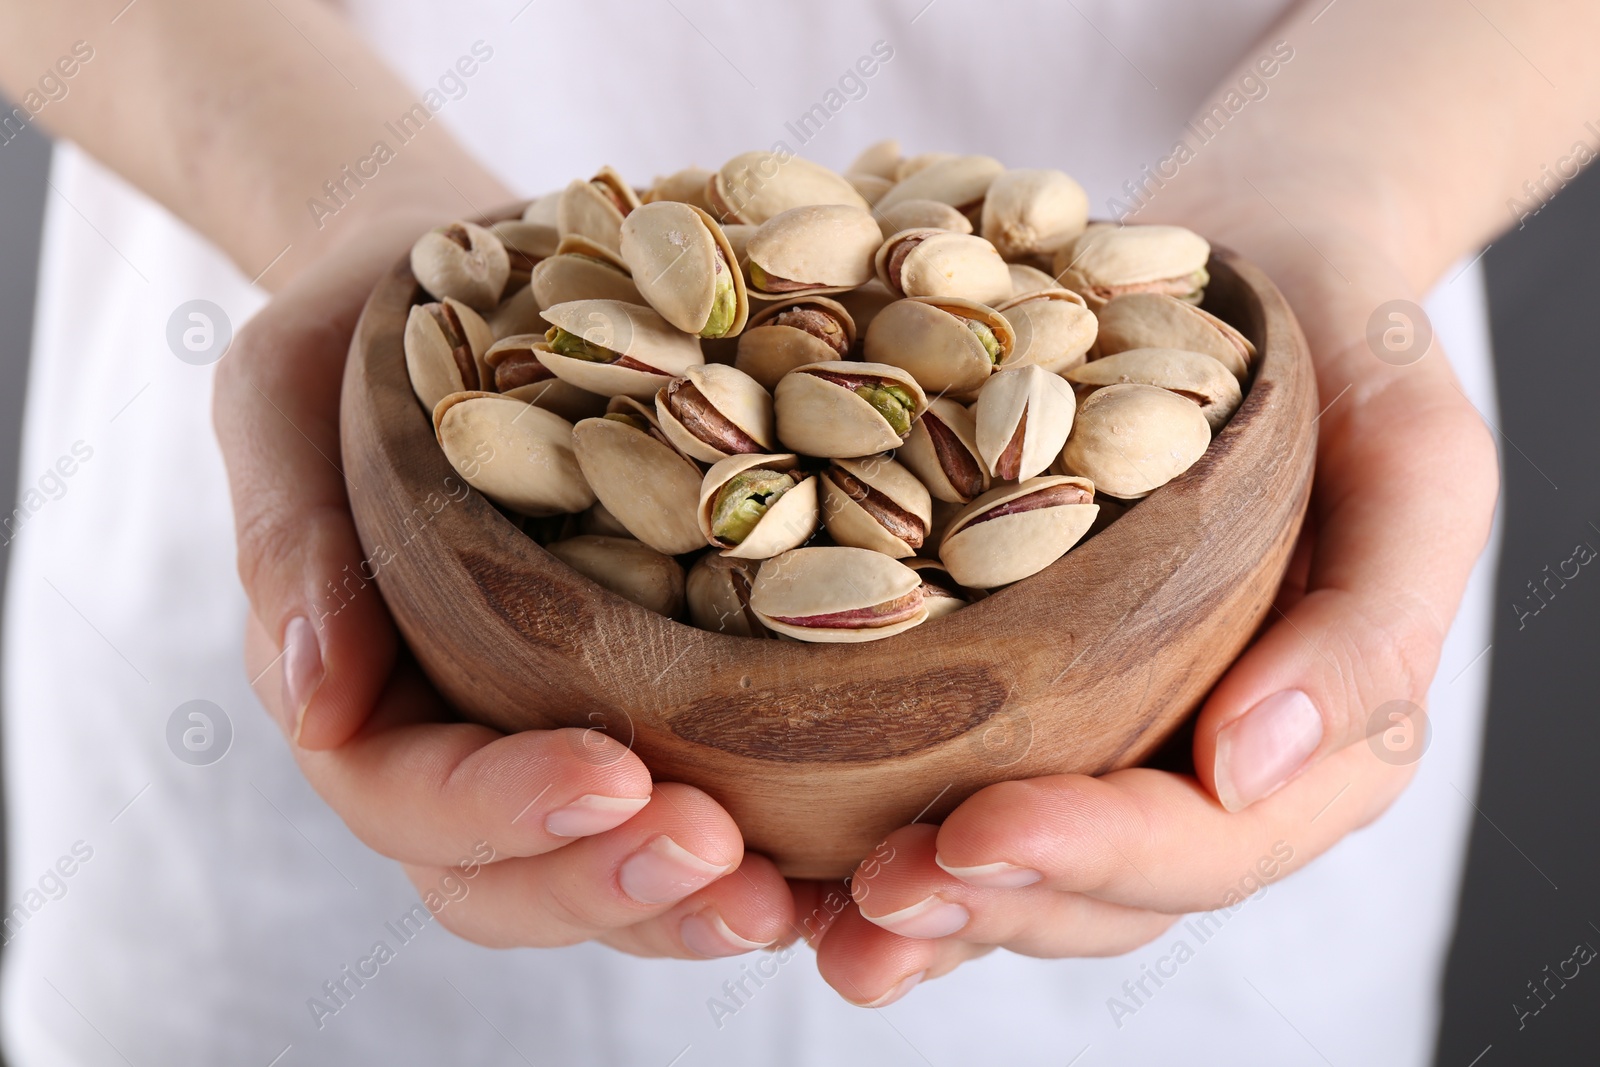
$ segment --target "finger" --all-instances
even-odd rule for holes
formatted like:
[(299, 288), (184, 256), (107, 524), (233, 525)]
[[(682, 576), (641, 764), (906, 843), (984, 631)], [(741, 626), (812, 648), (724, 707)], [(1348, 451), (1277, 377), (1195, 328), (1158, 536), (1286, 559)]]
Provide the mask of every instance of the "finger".
[(844, 998), (856, 1006), (878, 1008), (889, 1005), (905, 996), (920, 982), (947, 974), (964, 962), (985, 955), (994, 948), (955, 939), (938, 941), (907, 938), (891, 933), (865, 919), (853, 903), (837, 916), (818, 949), (818, 973)]
[(1315, 530), (1305, 593), (1288, 606), (1215, 688), (1197, 721), (1194, 748), (1197, 773), (1227, 809), (1236, 811), (1267, 796), (1307, 766), (1394, 724), (1378, 710), (1398, 700), (1420, 707), (1437, 666), (1440, 649), (1476, 558), (1487, 540), (1497, 486), (1497, 460), (1481, 421), (1449, 379), (1448, 369), (1414, 377), (1390, 378), (1383, 388), (1354, 391), (1322, 423), (1313, 505)]
[[(413, 664), (398, 668), (376, 701), (372, 717), (358, 735), (329, 752), (295, 748), (302, 769), (315, 789), (365, 843), (382, 854), (408, 862), (439, 865), (454, 863), (484, 842), (500, 857), (537, 855), (622, 824), (646, 805), (652, 790), (649, 772), (635, 754), (602, 733), (571, 729), (503, 734), (479, 725), (443, 722), (443, 704)], [(258, 649), (269, 641), (259, 623), (252, 623), (246, 643)]]
[(935, 857), (939, 827), (918, 824), (895, 831), (886, 840), (893, 858), (881, 863), (869, 860), (852, 881), (853, 895), (863, 918), (901, 937), (928, 939), (953, 938), (978, 944), (996, 945), (1027, 955), (1049, 958), (1119, 955), (1146, 943), (1169, 927), (1177, 917), (1111, 903), (1072, 892), (1060, 892), (1038, 883), (1019, 888), (981, 888), (961, 881), (939, 867)]
[(665, 914), (680, 902), (736, 869), (743, 855), (743, 841), (730, 815), (699, 789), (676, 783), (659, 783), (646, 807), (617, 829), (580, 840), (546, 855), (507, 860), (484, 867), (470, 897), (450, 909), (446, 925), (463, 938), (492, 947), (551, 946), (577, 943)]
[(1094, 777), (1063, 775), (997, 784), (980, 791), (954, 811), (939, 828), (936, 863), (956, 879), (978, 887), (1034, 886), (1087, 895), (1107, 902), (1173, 914), (1231, 906), (1300, 867), (1385, 809), (1408, 783), (1412, 768), (1387, 764), (1362, 745), (1335, 754), (1265, 800), (1239, 813), (1227, 813), (1193, 777), (1139, 768)]
[(640, 956), (708, 959), (739, 955), (793, 941), (794, 900), (787, 884), (771, 860), (758, 854), (746, 854), (737, 868), (659, 916), (605, 935), (600, 940), (614, 948)]

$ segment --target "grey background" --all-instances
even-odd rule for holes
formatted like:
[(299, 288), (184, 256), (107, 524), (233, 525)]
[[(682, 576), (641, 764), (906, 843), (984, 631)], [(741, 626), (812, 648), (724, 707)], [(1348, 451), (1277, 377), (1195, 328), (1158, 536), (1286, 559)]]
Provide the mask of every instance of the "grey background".
[[(1600, 171), (1585, 175), (1523, 229), (1501, 239), (1486, 255), (1501, 406), (1502, 461), (1508, 518), (1498, 581), (1488, 742), (1459, 926), (1446, 977), (1446, 1008), (1437, 1061), (1441, 1067), (1595, 1062), (1594, 1039), (1600, 1035), (1600, 966), (1587, 966), (1563, 985), (1550, 977), (1582, 942), (1600, 949), (1600, 906), (1592, 906), (1600, 881), (1600, 793), (1591, 759), (1600, 748), (1596, 695), (1600, 688), (1600, 566), (1583, 568), (1564, 588), (1553, 583), (1547, 606), (1520, 628), (1512, 604), (1528, 601), (1527, 581), (1541, 580), (1582, 541), (1600, 551), (1600, 502), (1594, 464), (1600, 453), (1600, 365), (1591, 314), (1600, 278)], [(0, 499), (14, 501), (41, 215), (47, 192), (48, 143), (31, 131), (0, 148)], [(1515, 1005), (1536, 1006), (1526, 982), (1547, 982), (1544, 1007), (1520, 1021)]]

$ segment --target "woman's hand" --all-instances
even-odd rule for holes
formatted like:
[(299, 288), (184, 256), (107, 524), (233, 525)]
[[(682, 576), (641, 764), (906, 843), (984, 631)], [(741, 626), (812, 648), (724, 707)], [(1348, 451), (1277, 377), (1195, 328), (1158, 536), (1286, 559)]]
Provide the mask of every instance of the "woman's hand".
[(372, 286), (420, 233), (461, 208), (386, 210), (301, 273), (242, 331), (217, 372), (214, 419), (229, 471), (239, 539), (239, 570), (253, 607), (247, 638), (247, 668), (309, 781), (366, 844), (403, 864), (426, 901), (453, 869), (471, 870), (473, 892), (435, 913), (450, 930), (490, 946), (556, 945), (596, 939), (631, 953), (705, 958), (744, 952), (788, 935), (792, 896), (770, 860), (743, 852), (742, 837), (728, 814), (705, 793), (683, 784), (656, 784), (638, 757), (600, 731), (554, 730), (509, 735), (456, 720), (405, 654), (376, 587), (368, 582), (352, 596), (346, 578), (361, 571), (362, 555), (340, 468), (339, 397), (346, 352), (359, 312)]
[(1367, 742), (1377, 708), (1398, 699), (1422, 706), (1467, 577), (1487, 538), (1499, 481), (1493, 441), (1460, 390), (1438, 344), (1414, 365), (1393, 366), (1367, 346), (1366, 323), (1376, 307), (1396, 298), (1418, 299), (1377, 240), (1362, 241), (1346, 219), (1289, 228), (1260, 204), (1231, 199), (1227, 208), (1173, 199), (1153, 205), (1257, 261), (1287, 294), (1311, 343), (1323, 405), (1311, 512), (1268, 627), (1212, 691), (1196, 722), (1193, 775), (1137, 768), (1101, 776), (1062, 775), (994, 785), (969, 798), (939, 826), (916, 825), (896, 831), (850, 882), (854, 900), (818, 938), (819, 964), (826, 979), (853, 1003), (881, 1005), (995, 947), (1046, 957), (1120, 954), (1152, 940), (1184, 913), (1230, 905), (1318, 855), (1383, 812), (1411, 780), (1414, 761), (1381, 759)]

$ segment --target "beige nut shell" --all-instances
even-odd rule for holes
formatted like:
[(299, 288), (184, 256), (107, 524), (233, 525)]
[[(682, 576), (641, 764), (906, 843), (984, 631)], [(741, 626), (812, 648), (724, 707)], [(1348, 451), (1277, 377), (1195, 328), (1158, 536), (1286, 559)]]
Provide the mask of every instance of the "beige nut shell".
[(698, 335), (707, 324), (714, 307), (718, 255), (733, 285), (736, 307), (734, 318), (722, 337), (736, 336), (744, 327), (749, 311), (748, 295), (734, 250), (710, 215), (694, 205), (671, 201), (663, 201), (638, 207), (623, 221), (620, 231), (620, 254), (644, 300), (680, 331)]
[(798, 367), (814, 363), (842, 360), (843, 356), (830, 344), (804, 330), (775, 322), (780, 315), (797, 307), (815, 308), (831, 314), (841, 325), (845, 335), (847, 352), (855, 344), (856, 330), (853, 318), (841, 303), (823, 296), (806, 296), (770, 305), (752, 317), (740, 337), (734, 365), (749, 375), (770, 392), (785, 374)]
[(556, 254), (542, 261), (533, 268), (530, 278), (530, 287), (540, 309), (586, 299), (606, 299), (635, 304), (646, 303), (619, 255), (581, 236), (569, 235), (561, 240)]
[(881, 210), (886, 210), (905, 200), (935, 200), (963, 210), (982, 201), (991, 184), (1006, 169), (998, 160), (982, 155), (964, 155), (936, 159), (906, 175), (876, 205)]
[[(753, 440), (764, 451), (770, 451), (775, 441), (772, 397), (756, 380), (734, 367), (718, 364), (689, 367), (681, 377), (689, 383), (726, 419)], [(685, 455), (704, 463), (716, 463), (730, 455), (691, 433), (673, 413), (668, 402), (669, 382), (655, 396), (655, 410), (662, 432)]]
[(475, 380), (465, 381), (455, 358), (454, 351), (436, 319), (430, 305), (412, 305), (403, 335), (403, 348), (409, 377), (415, 394), (430, 413), (443, 398), (453, 393), (479, 390), (493, 381), (483, 358), (494, 343), (493, 333), (481, 316), (460, 301), (448, 297), (439, 303), (455, 315), (468, 346), (476, 372)]
[(1205, 353), (1222, 363), (1243, 383), (1256, 356), (1255, 346), (1236, 329), (1216, 316), (1186, 301), (1162, 293), (1129, 293), (1112, 299), (1098, 314), (1098, 333), (1095, 350), (1101, 357), (1132, 348), (1163, 347), (1178, 348)]
[(1053, 287), (1013, 297), (996, 308), (1012, 326), (1016, 340), (1012, 352), (1002, 366), (1009, 367), (1035, 364), (1053, 373), (1060, 374), (1084, 362), (1098, 335), (1098, 320), (1078, 293), (1051, 285)]
[[(627, 213), (641, 205), (637, 194), (615, 170), (608, 166), (603, 168), (590, 180), (576, 179), (562, 192), (557, 205), (557, 227), (561, 235), (577, 234), (615, 252), (620, 247), (620, 227)], [(595, 183), (604, 184), (623, 203), (625, 210), (619, 210), (609, 197), (595, 188)]]
[[(414, 243), (410, 255), (411, 270), (418, 282), (437, 300), (454, 298), (478, 311), (486, 312), (493, 309), (499, 301), (510, 273), (509, 257), (500, 239), (492, 232), (471, 222), (459, 221), (425, 234)], [(469, 247), (462, 248), (447, 232), (466, 239)]]
[(546, 308), (541, 316), (552, 325), (651, 368), (654, 372), (577, 359), (552, 352), (540, 352), (539, 359), (559, 378), (585, 390), (607, 396), (623, 395), (649, 400), (668, 379), (682, 375), (689, 367), (705, 363), (698, 339), (675, 329), (652, 308), (611, 300), (579, 300)]
[(431, 412), (436, 437), (444, 454), (462, 477), (484, 496), (510, 510), (532, 517), (581, 512), (596, 500), (573, 454), (573, 425), (556, 415), (510, 397), (485, 392), (465, 391), (444, 397)]
[(632, 602), (669, 618), (675, 618), (683, 612), (685, 598), (685, 576), (682, 566), (674, 559), (630, 538), (593, 535), (580, 535), (544, 546), (548, 552), (595, 583)]
[[(1036, 365), (1000, 370), (985, 384), (973, 406), (977, 447), (986, 467), (997, 480), (1025, 480), (1045, 472), (1060, 453), (1072, 429), (1076, 406), (1075, 394), (1068, 382)], [(1019, 467), (1014, 473), (1000, 470), (1000, 461), (1021, 426), (1022, 436)]]
[(846, 179), (827, 168), (798, 156), (784, 157), (770, 151), (755, 151), (740, 154), (727, 162), (708, 182), (708, 198), (713, 206), (711, 213), (723, 222), (758, 225), (791, 208), (813, 204), (843, 204), (865, 209), (870, 206)]
[(788, 473), (798, 470), (798, 457), (793, 454), (746, 454), (727, 458), (713, 465), (706, 473), (700, 487), (696, 514), (703, 543), (721, 549), (724, 556), (746, 559), (764, 559), (800, 546), (813, 535), (820, 520), (817, 477), (805, 476), (769, 507), (742, 542), (732, 546), (718, 539), (712, 532), (712, 518), (718, 493), (732, 479), (747, 470), (764, 469)]
[[(898, 558), (915, 556), (917, 548), (889, 532), (853, 499), (836, 485), (827, 471), (819, 476), (823, 521), (831, 537), (840, 545), (871, 549)], [(929, 491), (910, 470), (886, 454), (856, 459), (836, 459), (833, 465), (882, 495), (921, 522), (925, 540), (932, 523), (932, 505)]]
[[(759, 562), (734, 558), (715, 553), (703, 555), (690, 569), (686, 579), (686, 599), (691, 622), (700, 629), (742, 637), (767, 637), (771, 636), (747, 607), (748, 589), (753, 585)], [(735, 585), (736, 581), (743, 583), (745, 594), (742, 599)]]
[(1242, 402), (1242, 392), (1238, 381), (1229, 370), (1213, 357), (1201, 353), (1172, 348), (1142, 348), (1125, 350), (1078, 367), (1066, 375), (1067, 380), (1087, 390), (1122, 383), (1142, 383), (1170, 390), (1198, 404), (1213, 432), (1221, 429)]
[(912, 199), (900, 201), (886, 210), (876, 211), (882, 237), (885, 241), (900, 231), (916, 229), (937, 229), (966, 234), (973, 234), (973, 225), (967, 217), (955, 208), (941, 201)]
[(655, 436), (622, 422), (601, 417), (580, 421), (572, 430), (572, 450), (595, 496), (631, 535), (663, 554), (678, 555), (698, 549), (704, 544), (695, 515), (701, 478), (699, 467)]
[[(902, 232), (885, 241), (876, 254), (875, 268), (878, 279), (893, 292), (909, 297), (925, 296), (969, 299), (992, 306), (1012, 297), (1011, 278), (1008, 266), (991, 244), (980, 237), (940, 230), (925, 229)], [(890, 279), (889, 266), (898, 243), (913, 237), (920, 241), (903, 259), (897, 279)]]
[(1123, 500), (1140, 499), (1187, 470), (1205, 451), (1211, 440), (1211, 430), (1198, 405), (1168, 390), (1149, 385), (1130, 383), (1105, 386), (1086, 398), (1078, 412), (1073, 431), (1061, 455), (1060, 466), (1069, 473), (1091, 479), (1100, 491)]
[(939, 546), (939, 558), (959, 585), (980, 589), (991, 589), (1024, 579), (1048, 567), (1076, 544), (1093, 523), (1099, 509), (1094, 503), (1046, 507), (998, 517), (974, 525), (972, 521), (986, 512), (1043, 489), (1071, 483), (1092, 493), (1095, 486), (1086, 478), (1047, 475), (994, 489), (973, 501), (952, 520)]
[(759, 571), (751, 595), (751, 607), (769, 630), (809, 642), (855, 643), (881, 639), (905, 631), (927, 620), (926, 606), (908, 619), (892, 625), (860, 629), (802, 627), (776, 621), (776, 617), (790, 618), (832, 614), (861, 609), (899, 599), (920, 588), (921, 580), (917, 573), (891, 557), (865, 549), (835, 546), (796, 549), (765, 561)]
[(874, 276), (874, 257), (883, 239), (871, 210), (842, 205), (808, 205), (784, 211), (759, 227), (749, 241), (746, 251), (747, 260), (771, 276), (809, 285), (805, 290), (766, 293), (752, 288), (753, 294), (763, 299), (782, 300), (798, 295), (837, 292), (862, 285)]
[(774, 397), (778, 441), (798, 454), (824, 458), (854, 458), (897, 449), (903, 440), (876, 409), (850, 389), (819, 378), (817, 373), (889, 380), (905, 389), (913, 399), (912, 423), (927, 407), (926, 395), (911, 375), (898, 367), (871, 362), (827, 362), (798, 367), (779, 381)]
[(964, 320), (976, 320), (988, 326), (995, 334), (1003, 363), (1012, 351), (1016, 339), (1011, 324), (1001, 313), (979, 302), (953, 297), (917, 297), (897, 301), (884, 308), (873, 320), (864, 337), (863, 355), (867, 360), (903, 368), (928, 394), (969, 397), (979, 391), (997, 365)]
[(981, 232), (1007, 260), (1052, 253), (1084, 232), (1088, 215), (1088, 197), (1082, 186), (1062, 171), (1050, 169), (1012, 169), (998, 175), (988, 188), (982, 208)]
[(953, 435), (971, 459), (980, 481), (979, 496), (990, 489), (991, 475), (978, 450), (974, 415), (968, 408), (948, 397), (939, 397), (930, 401), (929, 408), (912, 428), (911, 432), (896, 457), (921, 480), (933, 498), (945, 502), (964, 505), (972, 500), (953, 484), (941, 463), (928, 426), (930, 420), (938, 422)]

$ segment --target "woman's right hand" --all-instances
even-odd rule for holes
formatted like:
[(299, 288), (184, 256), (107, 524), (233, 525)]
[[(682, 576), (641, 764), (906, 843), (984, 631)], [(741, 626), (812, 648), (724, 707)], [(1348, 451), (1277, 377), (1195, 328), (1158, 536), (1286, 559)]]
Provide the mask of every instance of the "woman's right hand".
[(367, 845), (401, 862), (425, 899), (462, 866), (472, 871), (472, 892), (435, 912), (445, 927), (470, 940), (494, 947), (562, 945), (593, 939), (634, 954), (694, 958), (731, 955), (791, 937), (792, 895), (770, 859), (744, 853), (741, 835), (729, 814), (701, 790), (677, 783), (655, 784), (638, 756), (600, 731), (573, 729), (506, 734), (457, 720), (406, 654), (375, 585), (369, 582), (346, 601), (329, 592), (361, 569), (363, 558), (340, 469), (339, 396), (349, 339), (369, 290), (419, 233), (443, 220), (434, 209), (408, 208), (384, 213), (303, 270), (243, 329), (217, 371), (213, 416), (229, 475), (236, 519), (239, 571), (252, 606), (245, 659), (259, 696), (287, 735), (291, 750), (312, 786)]

